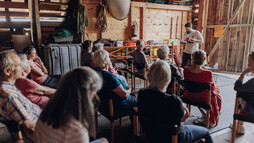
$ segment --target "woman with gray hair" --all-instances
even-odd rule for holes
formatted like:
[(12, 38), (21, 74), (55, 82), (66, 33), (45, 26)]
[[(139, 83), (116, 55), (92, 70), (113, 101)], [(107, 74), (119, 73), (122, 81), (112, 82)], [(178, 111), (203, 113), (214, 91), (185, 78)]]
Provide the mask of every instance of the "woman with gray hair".
[(21, 93), (33, 103), (36, 104), (42, 108), (46, 105), (50, 98), (55, 92), (56, 91), (55, 89), (44, 86), (37, 83), (32, 80), (26, 78), (29, 73), (30, 73), (31, 69), (27, 59), (27, 56), (24, 54), (20, 54), (19, 56), (21, 60), (22, 66), (22, 72), (20, 77), (16, 80), (15, 85), (21, 92)]
[(172, 76), (171, 81), (168, 87), (168, 89), (171, 89), (173, 85), (172, 82), (174, 77), (177, 80), (181, 80), (183, 77), (183, 75), (178, 71), (182, 69), (179, 69), (169, 61), (169, 47), (165, 46), (161, 46), (163, 47), (158, 48), (157, 52), (157, 56), (158, 56), (160, 60), (163, 60), (167, 62), (170, 66)]
[[(207, 83), (211, 84), (212, 88), (211, 89), (211, 103), (210, 122), (210, 127), (213, 127), (218, 119), (220, 114), (221, 106), (221, 99), (219, 91), (219, 89), (216, 85), (213, 79), (212, 72), (209, 70), (203, 69), (202, 66), (204, 63), (206, 59), (206, 52), (202, 50), (198, 50), (192, 54), (192, 62), (191, 67), (185, 67), (184, 70), (184, 79), (187, 80), (202, 83)], [(185, 91), (184, 95), (185, 97), (195, 101), (200, 101), (207, 102), (207, 96), (208, 96), (206, 91), (202, 91), (201, 93), (193, 93), (186, 91)], [(196, 124), (202, 125), (204, 124), (206, 119), (205, 120), (206, 115), (204, 111), (200, 109), (201, 112), (203, 117), (203, 121), (198, 119), (197, 119), (193, 122)]]
[(171, 80), (171, 72), (169, 64), (163, 60), (159, 60), (152, 65), (149, 70), (147, 76), (149, 83), (148, 89), (141, 89), (138, 94), (138, 107), (139, 115), (149, 119), (155, 120), (155, 122), (163, 124), (162, 126), (158, 126), (158, 124), (152, 124), (141, 118), (140, 119), (141, 126), (143, 130), (151, 140), (153, 143), (162, 142), (170, 142), (171, 138), (169, 131), (170, 125), (178, 125), (179, 129), (178, 134), (178, 143), (189, 143), (200, 140), (202, 138), (206, 139), (206, 143), (211, 143), (213, 142), (209, 133), (207, 129), (203, 127), (196, 126), (190, 125), (182, 125), (181, 122), (183, 122), (189, 117), (189, 113), (188, 109), (184, 107), (182, 102), (180, 98), (176, 96), (165, 93), (167, 87)]
[(108, 52), (103, 49), (96, 52), (95, 53), (93, 58), (95, 67), (98, 69), (102, 76), (103, 80), (103, 85), (101, 90), (100, 91), (99, 96), (101, 100), (101, 104), (99, 110), (102, 114), (104, 114), (108, 115), (109, 109), (108, 100), (110, 95), (113, 99), (114, 107), (113, 109), (115, 117), (120, 117), (127, 114), (132, 115), (133, 111), (133, 107), (136, 106), (137, 101), (135, 96), (131, 96), (131, 88), (128, 87), (124, 82), (120, 80), (112, 73), (108, 71), (108, 69), (110, 64), (110, 60)]

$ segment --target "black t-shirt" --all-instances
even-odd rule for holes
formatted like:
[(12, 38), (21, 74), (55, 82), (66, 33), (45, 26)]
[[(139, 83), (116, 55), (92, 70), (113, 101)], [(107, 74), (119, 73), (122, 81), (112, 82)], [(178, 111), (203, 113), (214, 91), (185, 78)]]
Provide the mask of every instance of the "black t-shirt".
[[(144, 120), (140, 119), (141, 126), (145, 133), (153, 135), (151, 136), (158, 141), (158, 139), (162, 139), (163, 141), (168, 140), (170, 140), (170, 136), (167, 130), (167, 125), (169, 126), (175, 124), (179, 125), (179, 130), (178, 134), (183, 133), (184, 133), (183, 126), (182, 128), (180, 120), (183, 116), (185, 107), (184, 109), (182, 102), (180, 98), (174, 95), (171, 95), (157, 91), (149, 89), (141, 89), (138, 94), (138, 109), (139, 115), (150, 119), (154, 121), (156, 121), (155, 126), (150, 123), (152, 122), (148, 122)], [(162, 136), (166, 137), (164, 138), (164, 140)], [(160, 125), (157, 124), (158, 122)], [(162, 123), (163, 126), (161, 126)]]

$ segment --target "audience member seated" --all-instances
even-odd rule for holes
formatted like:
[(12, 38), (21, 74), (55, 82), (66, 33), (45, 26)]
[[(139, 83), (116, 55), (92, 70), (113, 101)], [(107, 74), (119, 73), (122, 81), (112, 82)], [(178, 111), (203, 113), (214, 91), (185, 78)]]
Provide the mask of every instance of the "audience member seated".
[(15, 85), (21, 92), (24, 96), (28, 98), (32, 103), (36, 104), (42, 108), (46, 105), (49, 100), (50, 96), (55, 93), (55, 89), (40, 85), (32, 80), (26, 78), (27, 76), (31, 71), (30, 66), (28, 63), (27, 56), (24, 54), (20, 54), (19, 56), (21, 60), (22, 66), (22, 72), (20, 77), (16, 80)]
[(54, 88), (56, 88), (60, 80), (60, 76), (52, 76), (48, 75), (48, 72), (40, 58), (37, 55), (36, 49), (32, 46), (31, 46), (24, 48), (24, 53), (26, 53), (28, 58), (28, 62), (31, 68), (31, 70), (30, 75), (31, 75), (33, 80), (39, 84), (49, 87)]
[(15, 86), (14, 84), (17, 78), (19, 78), (21, 74), (22, 68), (21, 70), (22, 67), (20, 59), (17, 54), (13, 51), (4, 51), (0, 53), (0, 97), (1, 95), (0, 102), (0, 120), (3, 121), (14, 121), (21, 125), (22, 129), (25, 130), (26, 136), (29, 136), (29, 133), (34, 130), (35, 126), (35, 124), (41, 111), (40, 107), (36, 105), (31, 102), (24, 96), (22, 94)]
[[(36, 125), (34, 136), (36, 143), (50, 143), (48, 142), (57, 143), (89, 143), (89, 136), (94, 137), (96, 133), (95, 120), (95, 109), (98, 105), (98, 101), (97, 92), (101, 88), (102, 84), (102, 80), (100, 77), (95, 71), (88, 67), (82, 67), (84, 68), (75, 69), (67, 73), (61, 81), (57, 90), (43, 110)], [(105, 138), (101, 138), (91, 142), (95, 143), (107, 143), (107, 140)]]
[[(192, 54), (192, 62), (191, 67), (184, 67), (184, 79), (186, 80), (203, 83), (207, 83), (211, 84), (211, 103), (210, 122), (210, 127), (214, 126), (219, 117), (221, 109), (221, 98), (219, 93), (219, 89), (216, 85), (213, 79), (212, 72), (209, 70), (203, 69), (202, 66), (206, 59), (206, 55), (205, 51), (201, 50), (198, 50)], [(207, 98), (208, 96), (206, 91), (202, 91), (202, 92), (198, 94), (196, 93), (188, 93), (187, 90), (184, 94), (185, 97), (195, 101), (200, 101), (207, 102)], [(193, 123), (197, 124), (201, 125), (204, 124), (206, 119), (205, 118), (206, 116), (204, 110), (199, 108), (200, 112), (202, 113), (203, 119), (196, 119)]]
[(132, 115), (133, 111), (133, 107), (136, 106), (137, 102), (136, 97), (131, 95), (131, 88), (127, 87), (127, 86), (124, 82), (120, 80), (112, 73), (108, 71), (109, 66), (111, 62), (110, 61), (109, 55), (107, 51), (103, 49), (96, 52), (95, 51), (94, 58), (93, 57), (95, 67), (98, 69), (102, 76), (103, 80), (103, 85), (101, 90), (100, 91), (99, 95), (101, 100), (101, 104), (99, 110), (102, 113), (108, 115), (109, 109), (108, 100), (110, 96), (112, 97), (113, 101), (114, 109), (113, 107), (114, 113), (115, 117), (120, 117), (124, 114), (125, 115), (127, 114)]
[(81, 65), (84, 66), (91, 66), (91, 64), (93, 60), (93, 56), (94, 52), (92, 52), (93, 44), (91, 40), (86, 40), (82, 45), (81, 60)]
[(178, 79), (176, 80), (180, 80), (184, 77), (183, 76), (179, 71), (178, 67), (177, 67), (174, 65), (170, 63), (169, 58), (169, 48), (167, 46), (163, 46), (159, 48), (158, 48), (157, 52), (157, 56), (158, 56), (160, 60), (164, 60), (165, 61), (170, 65), (172, 76), (171, 81), (168, 87), (168, 88), (172, 88), (173, 85), (172, 84), (173, 77), (174, 78)]
[[(149, 70), (147, 76), (149, 84), (147, 89), (141, 89), (138, 93), (138, 109), (139, 115), (154, 120), (160, 124), (152, 125), (145, 120), (140, 119), (141, 127), (148, 137), (150, 139), (155, 143), (160, 142), (166, 143), (171, 141), (171, 137), (168, 130), (170, 126), (175, 124), (179, 126), (178, 137), (178, 143), (191, 143), (199, 140), (202, 138), (206, 140), (206, 143), (213, 143), (212, 139), (207, 129), (206, 128), (192, 125), (182, 125), (181, 121), (182, 123), (189, 117), (189, 113), (188, 109), (184, 107), (182, 102), (180, 98), (176, 96), (165, 93), (168, 85), (171, 80), (171, 70), (169, 64), (163, 60), (159, 60), (152, 65)], [(165, 123), (165, 126), (157, 126), (155, 125), (163, 124)]]
[[(108, 70), (109, 72), (114, 74), (117, 78), (123, 82), (128, 86), (128, 84), (126, 78), (123, 76), (118, 74), (117, 71), (113, 66), (111, 60), (110, 62), (110, 66), (109, 64)], [(104, 49), (104, 45), (101, 43), (97, 43), (95, 44), (94, 45), (93, 50), (94, 52), (99, 51), (103, 49)], [(95, 67), (94, 64), (95, 63), (92, 63), (92, 67)]]
[(137, 70), (137, 73), (141, 75), (145, 74), (144, 73), (144, 69), (149, 69), (149, 66), (145, 55), (143, 51), (143, 50), (145, 47), (145, 42), (143, 40), (139, 40), (136, 43), (136, 47), (138, 48), (134, 51), (133, 56), (133, 62), (134, 66)]
[[(235, 83), (234, 88), (235, 91), (240, 92), (254, 93), (254, 78), (251, 79), (244, 83), (243, 82), (244, 76), (248, 73), (254, 73), (254, 52), (252, 51), (249, 56), (248, 59), (248, 66), (242, 73), (239, 78)], [(246, 97), (249, 99), (242, 100), (241, 98), (240, 102), (243, 112), (244, 112), (254, 117), (254, 106), (253, 101), (254, 103), (254, 98), (253, 96), (251, 97)], [(245, 129), (241, 120), (240, 122), (240, 133), (243, 134), (245, 133)]]

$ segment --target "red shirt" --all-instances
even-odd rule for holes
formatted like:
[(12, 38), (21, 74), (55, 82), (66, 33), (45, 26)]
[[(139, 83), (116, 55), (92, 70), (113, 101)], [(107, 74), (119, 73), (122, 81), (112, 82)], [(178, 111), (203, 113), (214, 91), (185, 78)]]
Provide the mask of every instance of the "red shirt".
[(41, 107), (41, 108), (45, 106), (49, 99), (49, 97), (36, 94), (33, 92), (36, 91), (39, 87), (40, 85), (32, 80), (24, 78), (20, 78), (16, 80), (15, 85), (27, 99), (29, 99), (32, 103), (36, 104)]
[[(31, 70), (30, 75), (32, 75), (33, 80), (39, 84), (41, 84), (47, 79), (48, 75), (49, 74), (44, 74), (43, 76), (39, 76), (36, 74), (34, 74)], [(31, 67), (32, 68), (30, 69), (35, 68), (40, 71), (42, 71), (42, 69), (41, 64), (40, 66), (37, 62), (31, 61), (28, 60), (28, 62)]]
[[(208, 70), (205, 70), (199, 73), (194, 73), (190, 71), (189, 72), (189, 67), (185, 67), (184, 70), (184, 79), (186, 80), (203, 83), (210, 83), (212, 88), (211, 89), (211, 104), (210, 121), (211, 123), (215, 123), (217, 120), (220, 114), (221, 106), (221, 98), (219, 94), (219, 89), (215, 84), (213, 80), (212, 72)], [(207, 91), (203, 91), (197, 94), (198, 93), (193, 93), (185, 91), (184, 95), (185, 97), (195, 101), (195, 100), (200, 101), (207, 102)]]

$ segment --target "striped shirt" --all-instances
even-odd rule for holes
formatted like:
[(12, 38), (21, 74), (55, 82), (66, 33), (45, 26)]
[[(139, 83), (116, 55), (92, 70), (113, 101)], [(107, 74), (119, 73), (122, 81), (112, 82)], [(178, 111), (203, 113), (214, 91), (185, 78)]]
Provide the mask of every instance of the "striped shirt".
[(89, 138), (87, 129), (81, 124), (82, 123), (73, 118), (71, 118), (69, 122), (63, 127), (61, 127), (57, 129), (53, 129), (51, 125), (47, 125), (49, 124), (43, 122), (39, 119), (36, 125), (35, 131), (34, 134), (34, 139), (36, 143), (79, 143), (89, 143)]
[(7, 82), (0, 81), (0, 120), (7, 121), (5, 120), (10, 120), (18, 122), (20, 125), (23, 121), (28, 120), (30, 120), (34, 122), (36, 122), (39, 116), (41, 111), (40, 107), (32, 103), (24, 96), (22, 94), (15, 86), (14, 84)]

